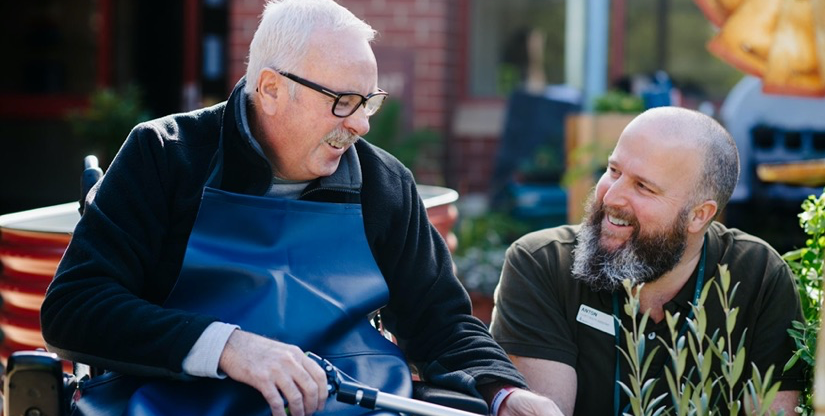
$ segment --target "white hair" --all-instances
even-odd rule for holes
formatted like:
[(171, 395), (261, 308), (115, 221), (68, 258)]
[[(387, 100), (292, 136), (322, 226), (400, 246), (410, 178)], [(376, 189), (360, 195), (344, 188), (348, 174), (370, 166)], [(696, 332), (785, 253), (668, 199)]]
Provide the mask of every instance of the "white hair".
[(255, 91), (261, 71), (266, 68), (275, 68), (279, 70), (290, 72), (298, 68), (306, 53), (306, 46), (312, 33), (319, 30), (327, 30), (335, 32), (347, 31), (361, 37), (369, 43), (375, 38), (376, 32), (371, 26), (332, 0), (271, 0), (266, 3), (261, 20), (250, 45), (247, 68), (245, 90), (249, 95)]

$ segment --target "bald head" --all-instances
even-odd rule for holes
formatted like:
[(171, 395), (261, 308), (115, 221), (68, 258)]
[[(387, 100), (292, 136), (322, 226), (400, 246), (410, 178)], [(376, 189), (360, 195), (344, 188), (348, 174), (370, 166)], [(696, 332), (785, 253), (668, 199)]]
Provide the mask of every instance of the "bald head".
[(739, 157), (735, 143), (729, 133), (714, 119), (699, 112), (678, 107), (656, 107), (648, 110), (636, 117), (625, 129), (622, 135), (629, 134), (638, 129), (654, 130), (663, 144), (678, 144), (696, 149), (700, 156), (701, 164), (696, 175), (698, 179), (695, 185), (694, 196), (696, 203), (709, 199), (716, 200), (718, 207), (717, 213), (721, 211), (728, 202), (738, 180), (739, 172)]

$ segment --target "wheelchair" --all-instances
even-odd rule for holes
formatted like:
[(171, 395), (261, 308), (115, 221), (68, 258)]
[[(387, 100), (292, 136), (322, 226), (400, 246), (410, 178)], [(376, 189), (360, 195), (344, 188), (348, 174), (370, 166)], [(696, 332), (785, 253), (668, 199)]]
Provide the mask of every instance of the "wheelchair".
[[(4, 375), (2, 403), (3, 416), (61, 416), (71, 414), (73, 409), (73, 397), (83, 383), (105, 372), (79, 363), (71, 363), (72, 371), (66, 372), (67, 363), (53, 353), (41, 350), (13, 352), (8, 360)], [(371, 409), (381, 409), (410, 414), (456, 416), (487, 414), (488, 410), (486, 402), (479, 398), (419, 381), (413, 381), (413, 399), (386, 394), (372, 388), (343, 380), (335, 367), (320, 357), (314, 356), (315, 361), (327, 372), (330, 397), (335, 396), (338, 401)], [(81, 179), (80, 215), (83, 213), (84, 202), (89, 191), (104, 175), (94, 156), (87, 156), (84, 160), (84, 169)]]
[[(43, 351), (19, 351), (12, 354), (9, 359), (3, 385), (3, 415), (12, 416), (64, 416), (72, 413), (72, 399), (79, 385), (93, 377), (87, 366), (76, 365), (73, 373), (63, 372), (63, 362), (56, 354)], [(487, 404), (481, 399), (458, 392), (438, 387), (419, 381), (413, 381), (413, 399), (383, 393), (370, 387), (342, 380), (336, 369), (328, 362), (315, 355), (314, 359), (326, 370), (331, 397), (335, 396), (338, 401), (367, 409), (380, 409), (427, 416), (468, 416), (489, 414)]]

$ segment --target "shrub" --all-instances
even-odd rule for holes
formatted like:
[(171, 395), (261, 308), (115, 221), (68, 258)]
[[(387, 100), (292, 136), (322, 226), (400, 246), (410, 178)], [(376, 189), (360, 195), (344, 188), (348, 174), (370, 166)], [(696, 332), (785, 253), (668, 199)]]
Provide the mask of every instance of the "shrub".
[[(628, 280), (623, 283), (628, 296), (624, 310), (634, 324), (629, 328), (622, 327), (627, 344), (619, 349), (630, 367), (630, 387), (621, 382), (622, 390), (629, 396), (631, 413), (636, 416), (656, 416), (664, 414), (679, 416), (719, 414), (723, 408), (726, 414), (737, 415), (743, 409), (750, 409), (748, 414), (755, 415), (771, 414), (769, 410), (779, 388), (779, 383), (772, 383), (773, 365), (763, 374), (752, 364), (749, 378), (741, 379), (746, 369), (746, 352), (742, 343), (735, 347), (730, 343), (736, 322), (738, 308), (731, 307), (738, 285), (730, 287), (731, 279), (726, 265), (718, 265), (721, 284), (712, 279), (704, 287), (696, 305), (691, 305), (692, 311), (687, 320), (688, 330), (683, 335), (677, 326), (679, 315), (671, 315), (667, 310), (665, 318), (670, 335), (668, 340), (659, 338), (660, 345), (655, 346), (646, 356), (645, 329), (649, 316), (649, 311), (639, 317), (639, 298), (644, 285), (633, 287)], [(706, 311), (704, 305), (711, 287), (715, 289), (726, 317), (724, 332), (708, 332)], [(661, 347), (665, 348), (670, 359), (664, 370), (668, 392), (656, 397), (652, 397), (655, 385), (663, 381), (655, 377), (648, 377), (648, 369), (656, 351)], [(712, 370), (715, 359), (720, 363), (721, 375)], [(672, 406), (661, 404), (669, 394)], [(687, 367), (689, 356), (695, 366)]]
[(820, 325), (821, 302), (822, 296), (822, 268), (825, 243), (825, 192), (818, 197), (811, 195), (802, 204), (802, 211), (799, 215), (799, 224), (808, 236), (805, 247), (800, 249), (788, 252), (782, 256), (789, 265), (795, 276), (802, 306), (804, 322), (793, 322), (793, 328), (789, 329), (789, 333), (796, 343), (797, 350), (785, 367), (789, 368), (800, 360), (808, 364), (807, 382), (802, 394), (799, 410), (802, 415), (814, 415), (812, 399), (813, 381), (813, 370), (815, 362), (816, 343)]

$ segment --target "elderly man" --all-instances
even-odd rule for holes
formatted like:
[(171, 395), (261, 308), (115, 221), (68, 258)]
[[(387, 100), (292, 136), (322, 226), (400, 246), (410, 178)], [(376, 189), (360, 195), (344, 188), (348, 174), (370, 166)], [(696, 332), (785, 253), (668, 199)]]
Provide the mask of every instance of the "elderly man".
[[(428, 221), (411, 173), (393, 157), (359, 138), (369, 131), (369, 117), (377, 111), (388, 94), (377, 87), (377, 64), (370, 45), (375, 31), (332, 0), (286, 0), (268, 2), (250, 48), (247, 74), (224, 104), (137, 125), (90, 198), (41, 309), (43, 334), (49, 348), (65, 358), (113, 371), (83, 384), (76, 408), (91, 413), (106, 400), (107, 414), (130, 412), (181, 414), (285, 414), (285, 405), (293, 416), (316, 414), (360, 414), (364, 409), (328, 400), (325, 372), (303, 352), (314, 351), (360, 381), (389, 393), (411, 395), (410, 361), (422, 379), (484, 398), (501, 415), (555, 415), (559, 412), (551, 400), (525, 390), (526, 383), (480, 321), (472, 317), (469, 298), (454, 274), (446, 245)], [(377, 317), (398, 340), (401, 350), (369, 324)]]
[[(647, 110), (624, 129), (588, 204), (588, 211), (582, 224), (542, 230), (524, 236), (509, 248), (498, 289), (491, 331), (535, 391), (555, 401), (566, 415), (612, 415), (627, 411), (628, 398), (618, 386), (618, 380), (628, 385), (627, 366), (617, 347), (626, 345), (621, 332), (614, 329), (614, 317), (629, 328), (630, 320), (622, 311), (626, 298), (621, 282), (626, 279), (644, 285), (640, 292), (640, 313), (649, 312), (651, 318), (645, 338), (671, 340), (664, 313), (680, 314), (678, 328), (682, 327), (703, 286), (718, 273), (717, 264), (727, 264), (734, 284), (741, 281), (732, 306), (739, 308), (737, 325), (729, 344), (736, 347), (743, 338), (748, 361), (754, 363), (763, 374), (773, 364), (775, 377), (783, 384), (772, 408), (793, 412), (802, 385), (801, 365), (783, 373), (783, 367), (793, 353), (794, 344), (786, 331), (794, 320), (802, 320), (799, 300), (792, 274), (780, 256), (763, 241), (713, 221), (726, 204), (737, 181), (739, 169), (737, 148), (729, 135), (714, 119), (687, 109), (668, 107)], [(718, 328), (724, 333), (725, 318), (714, 289), (704, 304), (708, 314), (708, 335)], [(649, 369), (648, 376), (661, 378), (652, 397), (667, 392), (663, 366), (669, 365), (664, 348), (660, 348)], [(648, 352), (660, 341), (647, 341)]]

